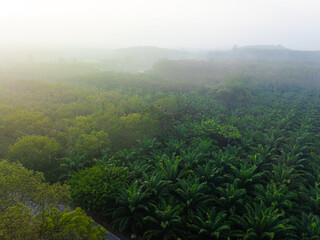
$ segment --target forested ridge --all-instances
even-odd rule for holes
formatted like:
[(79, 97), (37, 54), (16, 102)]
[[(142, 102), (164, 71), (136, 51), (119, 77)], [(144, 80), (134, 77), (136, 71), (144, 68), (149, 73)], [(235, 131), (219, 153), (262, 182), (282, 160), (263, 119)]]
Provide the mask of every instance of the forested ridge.
[[(56, 75), (47, 81), (39, 80), (13, 80), (7, 75), (0, 80), (0, 160), (0, 226), (0, 239), (102, 239), (106, 233), (100, 228), (94, 228), (83, 210), (92, 212), (105, 218), (116, 230), (128, 235), (133, 234), (142, 239), (263, 239), (320, 239), (320, 97), (318, 67), (314, 65), (297, 69), (302, 79), (293, 76), (291, 81), (289, 65), (282, 66), (277, 71), (274, 64), (268, 77), (262, 63), (251, 65), (253, 74), (239, 62), (234, 71), (225, 70), (219, 78), (215, 78), (211, 65), (213, 63), (197, 62), (200, 68), (188, 68), (190, 62), (177, 61), (163, 62), (155, 65), (152, 71), (138, 74), (107, 72), (88, 72), (59, 79)], [(82, 207), (70, 212), (57, 210), (58, 203), (68, 199), (74, 207)], [(43, 207), (36, 214), (32, 214), (30, 208), (32, 204)], [(14, 216), (22, 216), (23, 224), (14, 224)], [(72, 220), (72, 214), (80, 216), (76, 225)], [(210, 69), (197, 77), (199, 69)], [(284, 77), (274, 78), (281, 71)], [(78, 231), (69, 230), (78, 226)], [(82, 231), (84, 224), (88, 232)], [(30, 190), (24, 182), (30, 183)], [(189, 79), (191, 74), (196, 80)]]

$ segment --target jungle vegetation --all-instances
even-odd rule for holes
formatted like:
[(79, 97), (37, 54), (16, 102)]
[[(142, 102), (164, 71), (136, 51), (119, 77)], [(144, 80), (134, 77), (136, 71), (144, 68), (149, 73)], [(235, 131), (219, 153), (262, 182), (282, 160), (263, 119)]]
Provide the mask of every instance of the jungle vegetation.
[[(92, 223), (82, 210), (99, 214), (112, 224), (114, 229), (129, 235), (133, 233), (139, 238), (161, 240), (188, 239), (255, 240), (290, 239), (313, 240), (320, 239), (320, 98), (318, 67), (305, 63), (296, 68), (288, 63), (283, 63), (276, 67), (276, 63), (219, 63), (217, 68), (212, 67), (213, 62), (163, 61), (155, 65), (153, 70), (140, 74), (127, 73), (88, 71), (77, 76), (73, 73), (66, 78), (55, 75), (45, 80), (17, 79), (7, 75), (0, 80), (0, 159), (0, 229), (0, 238), (9, 234), (19, 234), (15, 239), (49, 239), (99, 239), (105, 232), (99, 227), (93, 228)], [(62, 197), (69, 200), (77, 209), (73, 211), (59, 211), (57, 207)], [(226, 68), (217, 81), (216, 74), (222, 66)], [(78, 225), (72, 222), (73, 215), (79, 216)], [(19, 223), (11, 221), (13, 216), (19, 216)], [(38, 206), (36, 213), (32, 212), (32, 203)], [(299, 78), (290, 71), (299, 71)], [(200, 69), (210, 69), (199, 75)], [(78, 231), (69, 229), (78, 227)]]

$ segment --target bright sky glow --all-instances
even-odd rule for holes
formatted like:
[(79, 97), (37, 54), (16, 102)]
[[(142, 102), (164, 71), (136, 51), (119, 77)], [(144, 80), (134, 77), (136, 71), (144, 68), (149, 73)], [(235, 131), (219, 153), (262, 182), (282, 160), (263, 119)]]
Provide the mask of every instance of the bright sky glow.
[(188, 48), (201, 49), (230, 48), (235, 44), (240, 45), (265, 44), (281, 44), (292, 49), (315, 50), (320, 50), (320, 1), (316, 0), (228, 0), (135, 0), (0, 0), (0, 47), (36, 47), (55, 48), (59, 47), (112, 48), (146, 45), (173, 48)]

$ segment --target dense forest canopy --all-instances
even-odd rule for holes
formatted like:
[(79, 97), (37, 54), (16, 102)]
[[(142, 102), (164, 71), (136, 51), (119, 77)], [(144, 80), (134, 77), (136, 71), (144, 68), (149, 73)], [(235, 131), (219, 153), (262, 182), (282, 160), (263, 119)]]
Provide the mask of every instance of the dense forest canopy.
[[(185, 60), (162, 60), (155, 63), (151, 69), (143, 72), (123, 72), (105, 71), (102, 63), (71, 62), (65, 61), (41, 63), (21, 63), (4, 67), (0, 72), (0, 160), (0, 212), (0, 238), (9, 239), (103, 239), (107, 232), (100, 227), (93, 227), (91, 218), (87, 217), (83, 210), (89, 211), (104, 218), (114, 229), (128, 236), (132, 233), (141, 239), (232, 239), (301, 239), (305, 240), (320, 239), (320, 72), (318, 62), (275, 61), (263, 60), (212, 59), (208, 60), (191, 59)], [(59, 211), (59, 204), (68, 200), (77, 208), (73, 211)], [(75, 215), (80, 221), (73, 222)], [(17, 216), (21, 222), (12, 220)], [(289, 51), (281, 49), (271, 51)]]

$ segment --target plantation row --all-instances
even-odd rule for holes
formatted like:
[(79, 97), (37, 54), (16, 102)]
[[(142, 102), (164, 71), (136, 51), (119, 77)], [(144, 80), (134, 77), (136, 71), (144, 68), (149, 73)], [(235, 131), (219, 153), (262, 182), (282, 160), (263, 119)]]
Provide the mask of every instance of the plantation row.
[[(89, 228), (91, 221), (79, 208), (71, 213), (80, 216), (84, 220), (74, 224), (68, 211), (62, 212), (56, 210), (62, 200), (69, 199), (73, 205), (100, 215), (113, 225), (113, 229), (147, 239), (320, 239), (320, 91), (280, 83), (259, 84), (242, 76), (217, 84), (184, 83), (153, 78), (149, 75), (114, 74), (115, 82), (103, 81), (103, 74), (83, 77), (92, 81), (71, 82), (67, 85), (32, 80), (0, 80), (0, 158), (7, 160), (0, 163), (0, 223), (10, 218), (4, 216), (24, 216), (25, 224), (32, 222), (33, 236), (55, 239), (103, 239), (107, 233), (100, 228)], [(0, 236), (9, 236), (15, 232), (21, 236), (30, 236), (31, 232), (22, 231), (22, 225), (11, 223), (12, 228), (0, 228)], [(44, 177), (26, 169), (42, 172), (46, 180), (54, 184), (44, 183)], [(84, 232), (73, 230), (71, 226), (83, 229), (84, 224), (87, 228)], [(40, 211), (33, 211), (40, 206)]]

